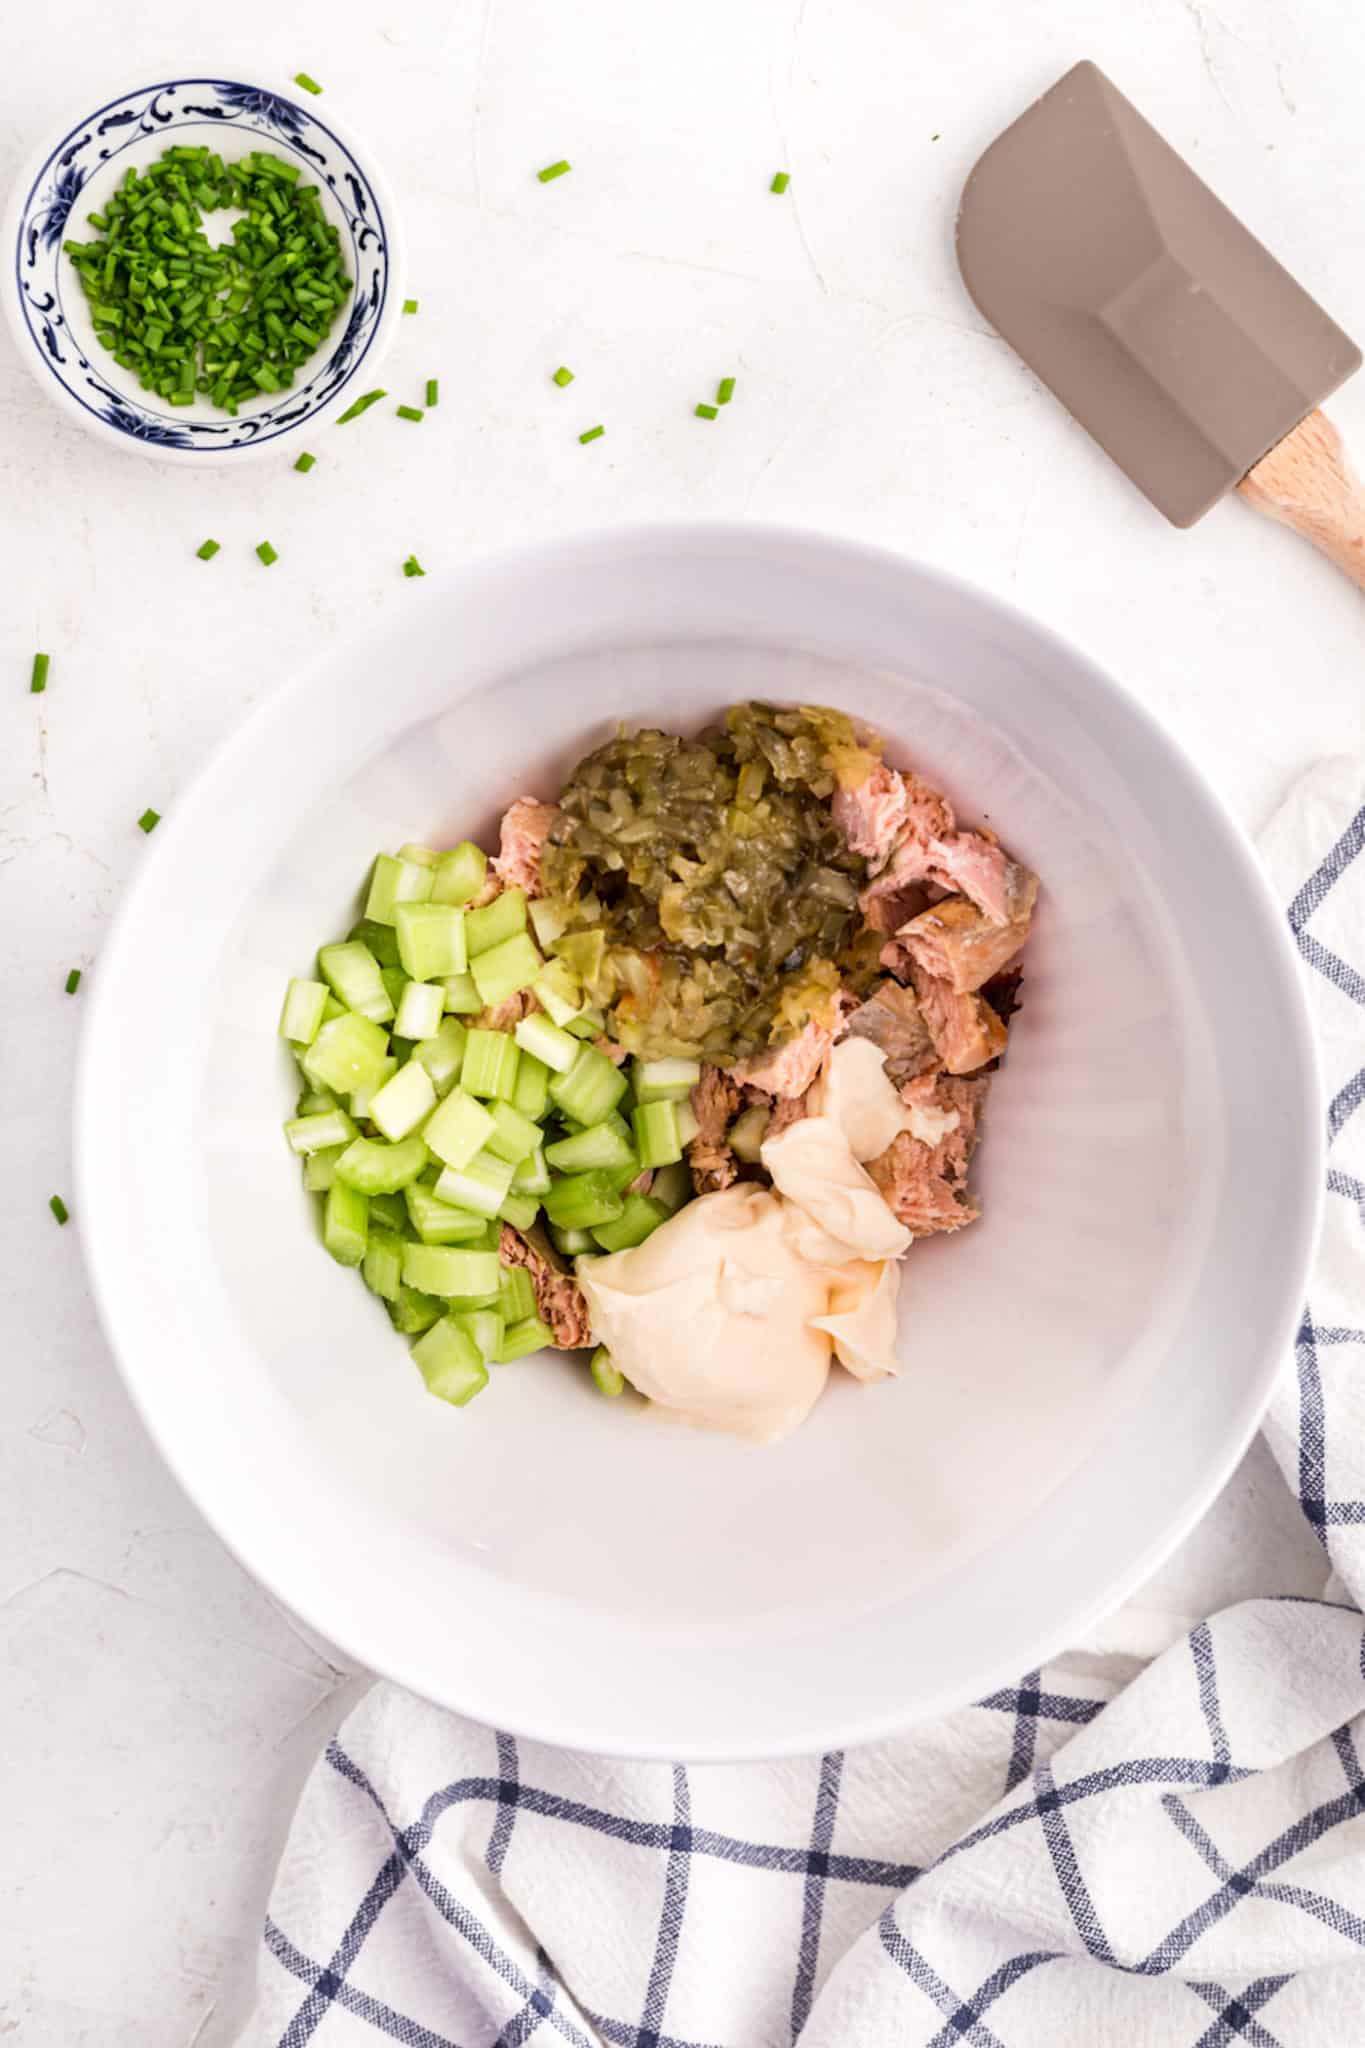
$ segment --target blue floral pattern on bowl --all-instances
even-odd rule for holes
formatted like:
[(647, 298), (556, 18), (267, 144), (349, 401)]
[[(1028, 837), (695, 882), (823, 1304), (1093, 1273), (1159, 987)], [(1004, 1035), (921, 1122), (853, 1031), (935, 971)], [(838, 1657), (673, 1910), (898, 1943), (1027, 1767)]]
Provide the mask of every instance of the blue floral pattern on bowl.
[[(32, 339), (40, 380), (46, 371), (90, 420), (156, 452), (224, 453), (258, 447), (317, 414), (360, 372), (395, 304), (391, 223), (369, 177), (350, 149), (316, 113), (275, 92), (232, 80), (192, 78), (160, 82), (107, 103), (60, 139), (21, 196), (13, 249), (20, 330)], [(233, 133), (243, 152), (264, 146), (295, 161), (334, 203), (354, 288), (347, 322), (307, 366), (307, 376), (259, 410), (237, 416), (192, 417), (136, 387), (98, 346), (88, 350), (69, 320), (68, 307), (80, 297), (81, 285), (62, 247), (68, 223), (92, 177), (149, 137), (209, 143), (222, 151)]]

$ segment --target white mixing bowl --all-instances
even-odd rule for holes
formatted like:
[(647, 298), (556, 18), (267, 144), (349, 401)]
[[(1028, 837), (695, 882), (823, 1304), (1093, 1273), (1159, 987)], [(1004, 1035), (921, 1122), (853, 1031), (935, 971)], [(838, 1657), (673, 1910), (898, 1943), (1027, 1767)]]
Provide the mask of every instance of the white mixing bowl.
[[(1299, 1314), (1322, 1177), (1314, 1055), (1286, 930), (1247, 847), (1196, 772), (1138, 704), (1063, 642), (986, 596), (910, 562), (801, 533), (704, 527), (599, 536), (468, 569), (274, 696), (226, 746), (162, 824), (101, 961), (85, 1028), (77, 1110), (79, 1220), (103, 1318), (134, 1398), (175, 1473), (228, 1544), (296, 1612), (364, 1662), (428, 1697), (519, 1733), (607, 1752), (698, 1759), (769, 1756), (864, 1740), (969, 1701), (1056, 1651), (1151, 1572), (1225, 1481), (1255, 1428)], [(375, 849), (489, 833), (505, 801), (525, 789), (551, 795), (569, 764), (619, 718), (694, 729), (726, 702), (757, 695), (854, 709), (1044, 878), (1024, 997), (978, 1158), (985, 1219), (960, 1238), (915, 1246), (902, 1285), (901, 1379), (865, 1388), (837, 1373), (810, 1422), (788, 1444), (761, 1450), (665, 1424), (596, 1395), (582, 1367), (544, 1356), (501, 1369), (466, 1411), (431, 1400), (377, 1302), (318, 1249), (312, 1206), (279, 1131), (298, 1084), (275, 1032), (282, 987), (323, 937), (345, 931)]]

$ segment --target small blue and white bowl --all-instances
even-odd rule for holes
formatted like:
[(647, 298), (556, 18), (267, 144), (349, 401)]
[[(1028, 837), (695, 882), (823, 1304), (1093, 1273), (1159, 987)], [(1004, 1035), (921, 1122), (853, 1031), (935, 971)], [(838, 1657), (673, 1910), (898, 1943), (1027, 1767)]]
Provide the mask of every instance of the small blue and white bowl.
[[(401, 263), (393, 203), (381, 178), (327, 115), (271, 90), (233, 80), (192, 76), (155, 82), (111, 99), (74, 125), (24, 171), (9, 205), (1, 248), (13, 252), (13, 271), (3, 301), (21, 354), (43, 389), (69, 416), (114, 445), (159, 459), (237, 461), (269, 448), (348, 405), (371, 382), (401, 314)], [(337, 230), (355, 288), (348, 309), (287, 391), (264, 394), (232, 417), (200, 400), (177, 408), (144, 389), (97, 340), (80, 280), (62, 246), (67, 234), (86, 239), (85, 216), (99, 207), (129, 168), (144, 169), (174, 143), (206, 143), (228, 156), (263, 148), (299, 164)]]

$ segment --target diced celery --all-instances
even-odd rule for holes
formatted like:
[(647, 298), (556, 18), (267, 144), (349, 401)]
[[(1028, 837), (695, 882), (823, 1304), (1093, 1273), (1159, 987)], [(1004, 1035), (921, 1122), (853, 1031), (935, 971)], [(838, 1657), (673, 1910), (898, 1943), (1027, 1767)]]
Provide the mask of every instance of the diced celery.
[(324, 980), (348, 1009), (377, 1024), (385, 1023), (393, 1017), (394, 1009), (383, 981), (378, 961), (366, 945), (356, 940), (322, 947), (318, 955), (319, 970)]
[(432, 1190), (413, 1183), (404, 1192), (408, 1218), (422, 1243), (438, 1245), (456, 1243), (472, 1244), (473, 1239), (482, 1239), (485, 1218), (466, 1209), (455, 1207), (438, 1198)]
[(488, 1309), (498, 1309), (498, 1296), (495, 1289), (478, 1295), (446, 1297), (446, 1306), (449, 1313), (461, 1315), (478, 1313)]
[(300, 1057), (300, 1067), (312, 1085), (328, 1088), (341, 1095), (348, 1095), (382, 1069), (389, 1054), (388, 1034), (376, 1024), (353, 1013), (348, 1012), (323, 1023), (314, 1041)]
[(444, 1317), (412, 1345), (412, 1356), (430, 1393), (456, 1406), (463, 1406), (488, 1383), (488, 1373), (482, 1357), (472, 1338), (449, 1317)]
[(298, 1117), (315, 1114), (338, 1107), (337, 1098), (330, 1089), (305, 1088), (297, 1099), (294, 1114)]
[(464, 912), (445, 904), (426, 902), (398, 904), (395, 914), (400, 960), (407, 973), (417, 981), (432, 981), (464, 972), (467, 966)]
[(527, 898), (521, 889), (509, 889), (502, 892), (487, 905), (466, 913), (466, 939), (470, 959), (525, 930), (527, 921)]
[(352, 1091), (351, 1100), (352, 1113), (359, 1120), (369, 1119), (372, 1102), (376, 1095), (398, 1071), (398, 1062), (395, 1056), (389, 1056), (377, 1065), (373, 1073)]
[(426, 864), (382, 854), (375, 859), (364, 915), (370, 920), (389, 925), (396, 924), (395, 911), (400, 902), (425, 902), (432, 895), (433, 877), (431, 867)]
[(460, 1086), (451, 1090), (430, 1117), (424, 1129), (424, 1140), (430, 1151), (447, 1167), (462, 1168), (481, 1151), (496, 1127), (490, 1113)]
[(396, 1011), (401, 1003), (404, 992), (410, 984), (410, 978), (400, 965), (381, 966), (380, 973), (387, 994)]
[(651, 1100), (636, 1107), (632, 1116), (635, 1143), (641, 1167), (666, 1166), (682, 1159), (682, 1147), (679, 1140), (676, 1103), (671, 1100)]
[(549, 1221), (561, 1227), (592, 1230), (599, 1225), (616, 1220), (623, 1212), (623, 1202), (613, 1191), (605, 1172), (591, 1171), (554, 1181), (543, 1203)]
[(646, 1062), (637, 1059), (633, 1063), (633, 1076), (637, 1103), (645, 1104), (655, 1101), (675, 1101), (686, 1097), (701, 1078), (700, 1062), (681, 1058), (665, 1058)]
[(685, 1148), (697, 1135), (700, 1127), (696, 1114), (689, 1101), (684, 1100), (676, 1106), (679, 1142)]
[(450, 1319), (469, 1336), (486, 1363), (495, 1362), (503, 1339), (505, 1324), (503, 1315), (495, 1308), (458, 1311)]
[(340, 1146), (311, 1154), (305, 1159), (303, 1173), (303, 1185), (308, 1192), (323, 1193), (330, 1188), (335, 1177), (335, 1165), (345, 1147)]
[(472, 957), (470, 961), (470, 971), (485, 1005), (491, 1007), (530, 986), (540, 973), (545, 963), (528, 934), (523, 931)]
[(540, 1202), (537, 1196), (509, 1191), (496, 1213), (498, 1217), (523, 1233), (529, 1230), (536, 1221), (540, 1211)]
[(434, 1085), (427, 1071), (414, 1060), (408, 1063), (378, 1090), (370, 1103), (370, 1119), (385, 1137), (396, 1142), (415, 1130), (434, 1109), (437, 1101)]
[(755, 1164), (759, 1161), (761, 1148), (770, 1118), (770, 1111), (761, 1105), (753, 1105), (742, 1112), (727, 1131), (727, 1141), (738, 1158), (747, 1164)]
[(549, 1227), (550, 1239), (555, 1248), (562, 1256), (572, 1259), (584, 1254), (589, 1254), (599, 1250), (590, 1229), (573, 1227), (561, 1227), (551, 1223)]
[(554, 1024), (563, 1027), (579, 1014), (584, 1005), (582, 986), (566, 961), (555, 959), (546, 964), (532, 984), (537, 999)]
[(400, 1289), (403, 1245), (401, 1239), (387, 1232), (372, 1229), (364, 1257), (362, 1271), (365, 1283), (373, 1292), (390, 1303), (398, 1302)]
[(632, 1148), (630, 1156), (617, 1167), (602, 1169), (605, 1178), (613, 1193), (624, 1195), (638, 1177), (642, 1169), (638, 1156)]
[(356, 1267), (363, 1260), (367, 1246), (368, 1200), (365, 1193), (345, 1183), (338, 1176), (327, 1191), (323, 1214), (323, 1242), (330, 1255), (340, 1264)]
[(461, 1015), (477, 1013), (483, 1006), (472, 975), (466, 972), (443, 978), (444, 1006), (447, 1011)]
[(421, 1135), (415, 1132), (394, 1143), (360, 1137), (352, 1142), (337, 1163), (338, 1180), (367, 1194), (398, 1192), (416, 1179), (429, 1157)]
[(521, 1321), (537, 1313), (537, 1305), (531, 1275), (525, 1268), (503, 1266), (499, 1280), (499, 1308), (507, 1324)]
[(565, 1174), (620, 1167), (630, 1160), (635, 1171), (641, 1163), (636, 1160), (628, 1129), (621, 1118), (613, 1114), (602, 1122), (546, 1146), (545, 1159), (549, 1166)]
[(628, 1193), (625, 1197), (622, 1214), (616, 1221), (594, 1227), (592, 1234), (599, 1245), (607, 1252), (614, 1252), (633, 1247), (642, 1242), (668, 1218), (668, 1212), (648, 1195)]
[(342, 1003), (329, 991), (323, 1011), (323, 1019), (324, 1023), (348, 1014), (346, 1006)]
[(436, 1183), (436, 1192), (439, 1199), (488, 1217), (496, 1215), (509, 1194), (514, 1170), (513, 1164), (482, 1151), (462, 1167), (447, 1166)]
[(391, 924), (381, 923), (371, 918), (363, 918), (347, 933), (348, 940), (365, 944), (375, 957), (381, 968), (395, 969), (400, 965), (396, 934)]
[(477, 1097), (509, 1100), (514, 1092), (519, 1054), (517, 1042), (506, 1032), (476, 1028), (469, 1030), (461, 1073), (461, 1084), (465, 1091)]
[(496, 1128), (486, 1141), (488, 1150), (496, 1156), (512, 1163), (515, 1168), (539, 1146), (541, 1135), (539, 1126), (522, 1115), (509, 1103), (495, 1100), (490, 1111)]
[(406, 1236), (408, 1219), (404, 1193), (373, 1195), (370, 1199), (370, 1219), (371, 1229), (377, 1226), (401, 1237)]
[(412, 1060), (426, 1069), (431, 1078), (438, 1098), (447, 1095), (457, 1080), (462, 1066), (466, 1039), (465, 1027), (454, 1017), (446, 1017), (433, 1036), (426, 1038), (415, 1047)]
[(487, 856), (478, 846), (465, 840), (454, 848), (439, 855), (434, 869), (432, 901), (462, 906), (482, 888), (486, 876)]
[(429, 1329), (440, 1320), (444, 1312), (444, 1304), (438, 1299), (402, 1284), (396, 1303), (388, 1304), (390, 1318), (397, 1332), (407, 1335), (419, 1334)]
[(434, 868), (441, 856), (438, 850), (419, 844), (409, 842), (400, 847), (398, 857), (402, 861), (412, 862), (427, 868)]
[(531, 899), (528, 903), (528, 916), (538, 942), (542, 948), (548, 950), (563, 933), (566, 927), (568, 914), (562, 906), (549, 897)]
[(511, 1100), (513, 1108), (526, 1117), (539, 1124), (545, 1119), (549, 1105), (548, 1086), (551, 1070), (540, 1060), (521, 1049), (519, 1056), (515, 1083)]
[(427, 982), (408, 980), (405, 985), (398, 1003), (394, 1029), (395, 1034), (414, 1041), (426, 1040), (435, 1036), (440, 1027), (444, 1009), (444, 989), (440, 982)]
[(604, 1032), (606, 1020), (604, 1012), (600, 1008), (588, 1007), (579, 1012), (566, 1028), (574, 1036), (581, 1039), (594, 1039)]
[(590, 1372), (594, 1382), (601, 1393), (609, 1397), (619, 1396), (626, 1385), (624, 1377), (612, 1361), (610, 1353), (605, 1345), (599, 1345), (592, 1353), (589, 1363)]
[(651, 1197), (662, 1205), (669, 1214), (674, 1213), (692, 1198), (694, 1192), (689, 1169), (682, 1162), (656, 1170), (649, 1190)]
[(502, 1364), (513, 1362), (536, 1351), (555, 1346), (553, 1333), (538, 1317), (533, 1316), (506, 1328), (496, 1362)]
[(580, 1049), (572, 1037), (543, 1014), (534, 1013), (518, 1022), (513, 1035), (517, 1046), (557, 1074), (567, 1073), (575, 1063)]
[(551, 1183), (549, 1171), (543, 1150), (538, 1147), (519, 1162), (515, 1171), (511, 1189), (511, 1193), (541, 1196), (547, 1192)]
[(328, 991), (325, 983), (292, 977), (288, 984), (279, 1023), (279, 1035), (295, 1044), (311, 1045), (321, 1024)]
[(338, 1107), (296, 1118), (285, 1123), (284, 1130), (292, 1151), (302, 1156), (348, 1144), (357, 1135), (356, 1126), (346, 1112)]
[(590, 1046), (583, 1046), (578, 1051), (573, 1067), (566, 1073), (558, 1073), (550, 1084), (550, 1097), (564, 1113), (585, 1126), (600, 1123), (617, 1105), (626, 1091), (625, 1077), (607, 1057)]
[(444, 1297), (477, 1296), (496, 1293), (499, 1267), (497, 1254), (491, 1251), (469, 1250), (462, 1247), (406, 1244), (403, 1255), (403, 1281), (421, 1291)]

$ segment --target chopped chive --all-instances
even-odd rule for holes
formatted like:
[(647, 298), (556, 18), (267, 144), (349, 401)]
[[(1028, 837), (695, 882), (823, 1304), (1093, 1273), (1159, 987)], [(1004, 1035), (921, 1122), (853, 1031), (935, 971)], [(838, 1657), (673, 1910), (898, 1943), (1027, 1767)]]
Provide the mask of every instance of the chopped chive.
[(46, 653), (35, 653), (33, 659), (30, 688), (30, 693), (41, 693), (46, 690), (47, 678), (50, 665), (50, 656)]
[(581, 444), (586, 444), (602, 436), (605, 432), (605, 427), (599, 424), (581, 434), (579, 440)]
[(547, 183), (569, 172), (572, 167), (567, 160), (560, 160), (540, 170), (536, 173), (539, 183)]
[(322, 93), (323, 89), (320, 84), (304, 71), (294, 75), (294, 82), (303, 89), (311, 94), (317, 95)]
[(427, 409), (435, 408), (439, 401), (439, 387), (437, 378), (431, 378), (426, 381), (425, 403)]
[(213, 558), (220, 549), (220, 543), (215, 539), (209, 538), (202, 543), (196, 551), (197, 558), (207, 561)]
[(708, 420), (715, 420), (718, 415), (716, 406), (704, 403), (698, 403), (695, 408), (695, 416)]
[(412, 298), (403, 300), (402, 311), (404, 315), (416, 315), (419, 310), (419, 301)]
[(139, 828), (146, 834), (150, 834), (160, 821), (161, 814), (154, 809), (149, 807), (138, 819)]
[(388, 394), (384, 389), (376, 389), (361, 396), (345, 411), (339, 416), (337, 424), (344, 424), (357, 417)]
[(255, 551), (263, 565), (271, 567), (279, 558), (277, 552), (269, 541), (264, 541), (256, 546)]
[(82, 970), (73, 968), (68, 974), (64, 985), (65, 991), (68, 995), (76, 993), (82, 977)]
[(415, 554), (411, 554), (402, 564), (404, 576), (409, 578), (423, 576), (427, 574), (420, 564)]
[(560, 366), (553, 374), (552, 381), (561, 388), (565, 388), (574, 381), (574, 373), (565, 366)]
[(403, 404), (396, 407), (396, 416), (407, 420), (420, 422), (424, 417), (422, 409)]
[(310, 453), (304, 451), (298, 458), (293, 466), (296, 471), (307, 473), (315, 465), (316, 457)]
[(721, 379), (717, 388), (716, 401), (717, 405), (725, 405), (731, 402), (737, 380), (732, 376)]
[(780, 170), (774, 175), (770, 187), (771, 193), (782, 194), (787, 190), (790, 182), (789, 174)]
[(49, 1207), (59, 1225), (65, 1225), (69, 1219), (69, 1211), (61, 1196), (54, 1194), (49, 1201)]

